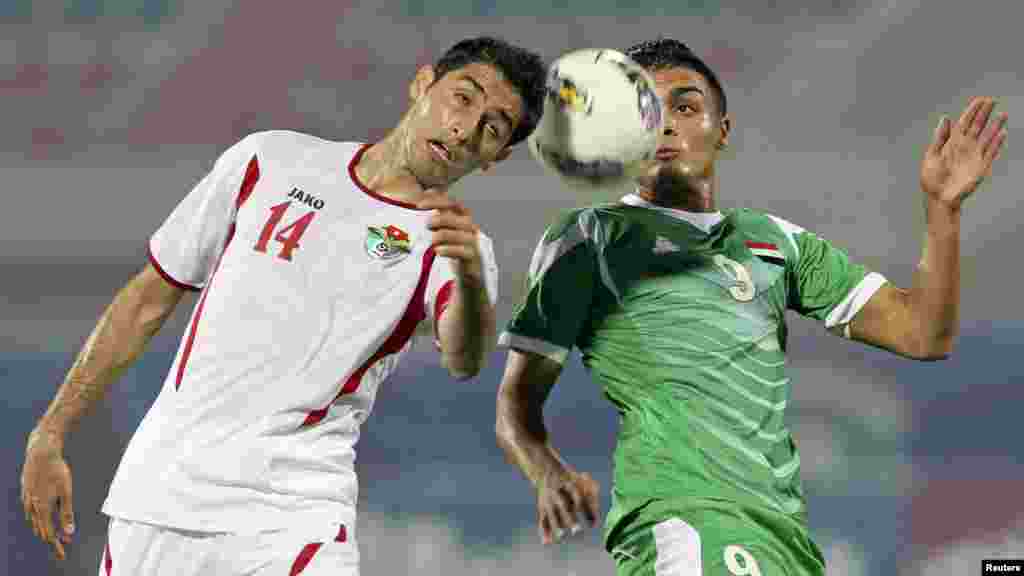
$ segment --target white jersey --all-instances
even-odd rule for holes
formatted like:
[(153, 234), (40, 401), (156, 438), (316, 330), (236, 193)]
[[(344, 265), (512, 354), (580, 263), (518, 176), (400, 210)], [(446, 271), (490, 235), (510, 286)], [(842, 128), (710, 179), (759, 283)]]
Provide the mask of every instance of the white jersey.
[[(358, 486), (353, 463), (360, 426), (372, 409), (377, 388), (392, 372), (409, 347), (417, 323), (429, 316), (436, 320), (450, 295), (453, 277), (450, 262), (430, 249), (429, 211), (379, 196), (359, 182), (353, 170), (366, 144), (334, 142), (292, 132), (278, 131), (253, 134), (228, 149), (150, 240), (151, 263), (169, 281), (201, 292), (162, 390), (127, 447), (102, 511), (112, 517), (189, 530), (220, 532), (251, 532), (313, 523), (354, 525)], [(497, 271), (490, 239), (480, 234), (488, 297), (497, 300)]]

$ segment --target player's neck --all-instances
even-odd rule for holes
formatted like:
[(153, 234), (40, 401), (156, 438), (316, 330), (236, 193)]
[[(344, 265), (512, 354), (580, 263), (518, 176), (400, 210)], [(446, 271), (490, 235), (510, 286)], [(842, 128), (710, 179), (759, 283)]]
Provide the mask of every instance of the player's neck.
[(401, 130), (397, 128), (381, 140), (371, 145), (362, 155), (355, 167), (356, 175), (365, 186), (376, 193), (396, 201), (414, 204), (422, 200), (424, 196), (423, 189), (413, 174), (407, 167)]
[(676, 180), (669, 182), (657, 180), (650, 186), (638, 185), (636, 193), (642, 198), (658, 206), (699, 213), (708, 213), (717, 211), (715, 199), (717, 195), (716, 180), (713, 175), (699, 178), (688, 178), (683, 182)]

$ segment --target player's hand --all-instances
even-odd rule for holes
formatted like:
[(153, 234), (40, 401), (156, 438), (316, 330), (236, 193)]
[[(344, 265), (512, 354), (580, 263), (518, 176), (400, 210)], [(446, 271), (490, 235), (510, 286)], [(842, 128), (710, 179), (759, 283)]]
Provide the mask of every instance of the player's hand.
[[(36, 535), (53, 547), (56, 558), (60, 560), (65, 559), (64, 545), (70, 543), (74, 530), (71, 471), (63, 456), (62, 449), (54, 439), (46, 433), (37, 429), (30, 434), (26, 449), (25, 460), (21, 478), (21, 497), (27, 521)], [(54, 525), (54, 516), (59, 511), (59, 526)]]
[(981, 183), (991, 172), (992, 163), (999, 157), (1007, 137), (1006, 124), (1009, 116), (1005, 112), (993, 117), (996, 101), (989, 97), (979, 97), (972, 99), (957, 121), (953, 124), (947, 117), (943, 116), (921, 163), (920, 178), (922, 188), (929, 200), (936, 201), (954, 211), (959, 210), (964, 200), (972, 195)]
[(549, 473), (537, 486), (538, 529), (541, 540), (545, 545), (560, 541), (565, 534), (574, 535), (582, 529), (581, 519), (585, 519), (592, 528), (598, 524), (600, 485), (588, 473), (580, 473), (570, 468), (566, 469)]
[(474, 281), (482, 285), (483, 279), (482, 264), (478, 241), (479, 226), (474, 222), (471, 211), (456, 200), (445, 195), (432, 195), (418, 204), (419, 208), (437, 211), (428, 219), (427, 228), (432, 231), (431, 243), (437, 255), (450, 258), (456, 275), (461, 280)]

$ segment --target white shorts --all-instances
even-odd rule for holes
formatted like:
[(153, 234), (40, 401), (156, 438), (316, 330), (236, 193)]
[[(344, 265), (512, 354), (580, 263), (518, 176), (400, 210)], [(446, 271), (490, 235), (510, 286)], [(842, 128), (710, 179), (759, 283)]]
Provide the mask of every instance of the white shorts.
[(107, 544), (100, 563), (99, 576), (195, 576), (204, 575), (229, 576), (240, 575), (263, 576), (358, 576), (359, 551), (350, 529), (337, 525), (316, 529), (282, 530), (249, 534), (215, 533), (186, 531), (112, 518), (109, 524)]

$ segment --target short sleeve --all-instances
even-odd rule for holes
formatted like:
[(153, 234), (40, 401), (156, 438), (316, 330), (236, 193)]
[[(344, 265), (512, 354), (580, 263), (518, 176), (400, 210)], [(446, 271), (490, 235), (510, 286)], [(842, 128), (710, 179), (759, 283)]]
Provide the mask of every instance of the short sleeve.
[[(431, 269), (424, 301), (425, 307), (424, 314), (431, 318), (434, 329), (435, 344), (437, 344), (437, 325), (441, 315), (450, 302), (455, 284), (454, 272), (448, 259), (442, 257), (437, 259)], [(481, 231), (478, 235), (478, 246), (481, 256), (485, 287), (487, 292), (488, 298), (492, 306), (497, 305), (498, 293), (498, 279), (499, 273), (493, 248), (493, 241)]]
[(564, 363), (589, 317), (593, 297), (597, 271), (596, 259), (584, 228), (579, 222), (579, 212), (575, 211), (547, 230), (534, 252), (528, 275), (527, 293), (499, 340), (500, 346), (528, 351)]
[(886, 281), (884, 277), (851, 260), (846, 252), (825, 239), (792, 224), (785, 223), (784, 229), (790, 237), (796, 252), (796, 259), (790, 270), (789, 307), (800, 314), (824, 322), (826, 329), (845, 328), (857, 313)]
[(226, 240), (247, 181), (254, 182), (258, 175), (258, 165), (255, 154), (258, 135), (254, 134), (240, 141), (221, 154), (211, 169), (176, 207), (151, 237), (149, 244), (149, 257), (152, 264), (168, 282), (185, 289), (198, 290), (204, 286), (214, 267)]

